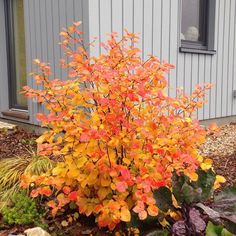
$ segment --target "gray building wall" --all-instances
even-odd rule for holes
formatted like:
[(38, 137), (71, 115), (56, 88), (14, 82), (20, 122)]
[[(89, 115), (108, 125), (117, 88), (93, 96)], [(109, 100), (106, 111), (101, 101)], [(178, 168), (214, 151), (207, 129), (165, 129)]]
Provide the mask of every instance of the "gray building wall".
[[(27, 71), (30, 72), (34, 70), (32, 62), (34, 58), (38, 58), (42, 61), (49, 62), (52, 68), (53, 75), (52, 78), (60, 78), (64, 79), (68, 76), (66, 70), (61, 70), (59, 64), (60, 59), (63, 57), (63, 51), (59, 45), (60, 39), (59, 33), (73, 22), (78, 21), (83, 21), (82, 29), (85, 34), (85, 40), (88, 40), (88, 1), (86, 0), (24, 0), (25, 25), (27, 60)], [(35, 113), (45, 111), (42, 107), (30, 100), (29, 103), (29, 107), (30, 123), (38, 124), (35, 118)], [(33, 78), (28, 78), (28, 84), (33, 87), (37, 88), (32, 79)]]
[[(140, 33), (141, 38), (139, 47), (142, 48), (144, 60), (148, 54), (152, 54), (175, 65), (176, 69), (171, 72), (169, 76), (170, 87), (169, 91), (170, 95), (175, 96), (175, 91), (176, 87), (183, 87), (187, 93), (191, 92), (195, 84), (208, 83), (213, 83), (214, 87), (206, 98), (208, 102), (204, 107), (198, 111), (198, 119), (206, 119), (236, 115), (236, 101), (233, 97), (233, 90), (236, 89), (236, 24), (236, 0), (216, 0), (215, 29), (215, 46), (216, 54), (212, 55), (181, 53), (179, 51), (180, 41), (179, 37), (180, 33), (181, 13), (181, 0), (89, 0), (89, 22), (90, 36), (98, 36), (100, 42), (104, 41), (108, 32), (115, 31), (122, 35), (122, 30), (126, 28), (130, 31)], [(91, 50), (96, 54), (102, 52), (98, 43), (96, 48)]]
[[(61, 71), (58, 66), (59, 61), (63, 54), (58, 44), (59, 40), (59, 33), (63, 27), (70, 25), (74, 21), (83, 20), (83, 30), (87, 41), (94, 36), (98, 36), (98, 41), (95, 47), (90, 49), (91, 55), (98, 55), (103, 51), (98, 44), (106, 39), (106, 34), (112, 31), (117, 31), (121, 36), (123, 31), (126, 27), (130, 31), (140, 33), (140, 41), (139, 46), (143, 52), (143, 60), (148, 54), (152, 54), (175, 65), (176, 69), (172, 71), (168, 77), (170, 83), (169, 94), (175, 96), (177, 87), (184, 87), (187, 93), (191, 92), (195, 84), (211, 82), (215, 85), (207, 97), (208, 103), (198, 113), (198, 119), (206, 119), (223, 117), (236, 115), (236, 101), (233, 97), (233, 90), (236, 89), (236, 20), (236, 0), (216, 0), (215, 39), (215, 46), (216, 54), (212, 55), (181, 53), (179, 51), (180, 41), (179, 36), (180, 32), (181, 12), (181, 0), (24, 0), (27, 61), (27, 72), (33, 71), (32, 63), (32, 59), (39, 58), (44, 61), (51, 63), (55, 77), (66, 78), (66, 71)], [(3, 0), (0, 1), (0, 110), (8, 108), (7, 70)], [(29, 107), (30, 123), (37, 124), (34, 114), (43, 109), (30, 100)], [(30, 77), (27, 82), (31, 86), (37, 88)]]

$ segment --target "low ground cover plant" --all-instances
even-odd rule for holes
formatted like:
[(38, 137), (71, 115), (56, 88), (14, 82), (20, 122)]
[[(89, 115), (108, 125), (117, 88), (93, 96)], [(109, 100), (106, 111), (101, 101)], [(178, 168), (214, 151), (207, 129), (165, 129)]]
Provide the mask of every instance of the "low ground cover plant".
[[(200, 190), (194, 188), (201, 175), (211, 170), (212, 161), (199, 155), (197, 149), (204, 142), (206, 133), (197, 120), (191, 118), (198, 108), (202, 107), (204, 103), (204, 95), (211, 85), (198, 85), (190, 96), (179, 90), (176, 98), (171, 97), (166, 94), (168, 86), (166, 75), (174, 66), (164, 62), (160, 62), (155, 56), (150, 56), (146, 61), (142, 61), (139, 50), (136, 46), (138, 38), (135, 34), (125, 31), (123, 37), (119, 40), (116, 33), (112, 33), (107, 42), (102, 44), (105, 52), (97, 57), (90, 57), (85, 48), (79, 28), (80, 23), (75, 23), (60, 34), (62, 38), (61, 44), (64, 49), (67, 60), (61, 60), (62, 67), (68, 70), (68, 80), (51, 79), (51, 71), (49, 65), (37, 59), (33, 62), (39, 67), (32, 75), (41, 89), (35, 89), (25, 86), (23, 92), (27, 97), (32, 98), (47, 108), (48, 114), (37, 114), (37, 118), (48, 131), (38, 138), (38, 154), (52, 158), (56, 161), (56, 167), (47, 173), (39, 176), (35, 175), (22, 175), (22, 187), (31, 187), (31, 196), (36, 198), (40, 196), (47, 199), (45, 204), (50, 208), (53, 217), (62, 212), (72, 203), (77, 207), (79, 213), (88, 216), (94, 215), (99, 227), (108, 227), (110, 231), (123, 222), (131, 222), (135, 217), (142, 221), (152, 217), (162, 225), (166, 225), (166, 217), (177, 218), (184, 214), (177, 209), (182, 203), (173, 193), (175, 189), (174, 179), (187, 178), (189, 182), (184, 185), (180, 195), (191, 190), (193, 195)], [(217, 187), (225, 179), (214, 175), (209, 184), (210, 190), (201, 185), (202, 192), (197, 195), (199, 199), (210, 196), (213, 186)], [(163, 205), (158, 203), (166, 194), (175, 200), (175, 206), (163, 210)], [(164, 193), (158, 194), (163, 189)]]
[(1, 213), (3, 216), (3, 223), (6, 223), (10, 225), (30, 225), (39, 226), (43, 228), (47, 228), (47, 226), (43, 221), (44, 213), (42, 209), (39, 209), (35, 200), (27, 196), (27, 193), (24, 191), (20, 191), (20, 192), (13, 194), (10, 198), (11, 203), (10, 206), (4, 206), (1, 211)]

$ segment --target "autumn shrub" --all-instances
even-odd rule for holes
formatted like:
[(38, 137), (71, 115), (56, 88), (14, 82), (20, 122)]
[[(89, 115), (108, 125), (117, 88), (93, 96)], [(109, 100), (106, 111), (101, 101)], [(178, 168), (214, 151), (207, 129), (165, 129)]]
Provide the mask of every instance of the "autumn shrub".
[(166, 94), (168, 86), (166, 74), (175, 67), (162, 61), (151, 55), (146, 61), (142, 61), (139, 50), (136, 46), (138, 39), (137, 35), (125, 31), (123, 38), (119, 41), (116, 33), (112, 33), (107, 42), (102, 44), (104, 53), (99, 56), (89, 56), (84, 45), (78, 22), (73, 25), (61, 33), (61, 44), (68, 59), (61, 61), (62, 67), (68, 70), (68, 80), (50, 79), (51, 75), (50, 65), (37, 59), (33, 61), (39, 68), (32, 74), (40, 89), (35, 89), (25, 86), (23, 92), (27, 97), (32, 98), (47, 108), (48, 114), (37, 113), (37, 118), (43, 126), (50, 129), (37, 139), (39, 154), (52, 157), (57, 161), (57, 165), (50, 174), (38, 176), (23, 175), (22, 180), (22, 186), (34, 185), (30, 196), (36, 197), (41, 195), (49, 197), (48, 205), (52, 210), (53, 217), (72, 201), (78, 206), (79, 213), (87, 216), (94, 215), (99, 226), (114, 229), (118, 223), (131, 221), (131, 213), (137, 214), (142, 221), (149, 216), (156, 216), (163, 211), (157, 207), (153, 192), (163, 186), (172, 189), (172, 173), (183, 174), (193, 181), (198, 180), (197, 168), (205, 170), (211, 168), (211, 162), (199, 155), (197, 148), (205, 141), (205, 131), (196, 119), (191, 118), (198, 108), (202, 107), (205, 93), (212, 85), (197, 85), (195, 89), (191, 95), (186, 95), (182, 90), (178, 91), (177, 97), (171, 97)]

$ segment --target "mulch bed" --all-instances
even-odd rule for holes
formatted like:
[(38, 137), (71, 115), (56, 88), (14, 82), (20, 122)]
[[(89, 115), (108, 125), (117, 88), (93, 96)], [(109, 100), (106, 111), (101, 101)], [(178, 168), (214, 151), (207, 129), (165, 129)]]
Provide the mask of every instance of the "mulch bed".
[(38, 136), (37, 135), (33, 133), (29, 133), (24, 130), (20, 128), (16, 128), (12, 130), (6, 130), (0, 131), (0, 159), (5, 158), (7, 158), (15, 156), (27, 156), (32, 155), (29, 153), (33, 150), (34, 152), (36, 149), (36, 143), (35, 141)]

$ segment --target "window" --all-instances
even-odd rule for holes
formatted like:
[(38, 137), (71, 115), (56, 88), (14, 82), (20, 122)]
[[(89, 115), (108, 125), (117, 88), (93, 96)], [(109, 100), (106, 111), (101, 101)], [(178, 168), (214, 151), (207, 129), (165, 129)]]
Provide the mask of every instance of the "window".
[(20, 90), (21, 90), (23, 86), (27, 84), (26, 67), (25, 41), (24, 16), (24, 9), (23, 0), (5, 0), (6, 27), (7, 31), (7, 42), (8, 60), (9, 82), (9, 100), (10, 108), (13, 108), (27, 110), (27, 100), (24, 96), (20, 94)]
[(215, 54), (214, 47), (214, 38), (215, 16), (215, 0), (182, 0), (182, 8), (181, 31), (180, 36), (181, 44), (180, 51), (183, 52), (204, 53)]

